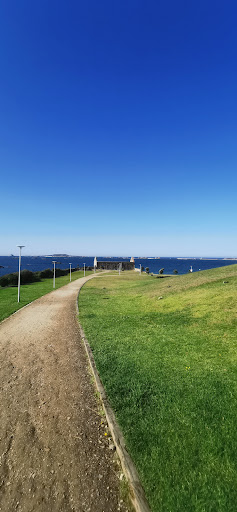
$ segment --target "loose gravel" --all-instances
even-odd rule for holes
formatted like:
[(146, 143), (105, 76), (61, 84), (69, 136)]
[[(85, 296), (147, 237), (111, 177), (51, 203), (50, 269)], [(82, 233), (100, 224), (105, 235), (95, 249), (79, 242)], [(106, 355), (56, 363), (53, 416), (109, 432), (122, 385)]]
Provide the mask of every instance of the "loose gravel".
[(78, 292), (83, 283), (95, 276), (90, 276), (73, 282), (37, 300), (5, 321), (0, 326), (0, 375), (1, 389), (0, 414), (0, 511), (37, 512), (107, 512), (126, 511), (127, 509), (120, 495), (121, 474), (105, 419), (100, 415), (94, 387), (88, 368), (88, 363), (84, 348), (80, 338), (78, 322), (76, 316), (76, 300)]

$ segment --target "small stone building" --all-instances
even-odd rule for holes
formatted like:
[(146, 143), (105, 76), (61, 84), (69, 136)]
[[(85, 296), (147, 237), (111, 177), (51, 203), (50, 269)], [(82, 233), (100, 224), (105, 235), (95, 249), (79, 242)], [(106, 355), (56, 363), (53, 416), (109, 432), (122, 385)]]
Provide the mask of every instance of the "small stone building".
[(121, 270), (134, 270), (135, 266), (135, 264), (134, 262), (122, 261), (110, 261), (112, 260), (106, 261), (98, 261), (97, 259), (97, 264), (96, 268), (98, 269), (113, 270), (117, 270), (119, 269), (119, 265), (121, 265)]

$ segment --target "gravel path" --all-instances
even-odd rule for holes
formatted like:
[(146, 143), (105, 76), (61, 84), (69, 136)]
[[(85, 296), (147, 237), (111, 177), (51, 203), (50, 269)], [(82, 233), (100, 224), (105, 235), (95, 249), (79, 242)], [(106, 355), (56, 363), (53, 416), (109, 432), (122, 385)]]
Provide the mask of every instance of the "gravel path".
[(88, 370), (88, 364), (83, 345), (80, 340), (78, 324), (76, 317), (76, 299), (80, 287), (91, 276), (73, 282), (41, 298), (0, 324), (0, 375), (1, 389), (0, 414), (0, 511), (5, 512), (105, 512), (114, 512), (127, 510), (119, 498), (119, 469), (114, 454), (110, 449), (106, 426), (99, 415), (95, 392)]

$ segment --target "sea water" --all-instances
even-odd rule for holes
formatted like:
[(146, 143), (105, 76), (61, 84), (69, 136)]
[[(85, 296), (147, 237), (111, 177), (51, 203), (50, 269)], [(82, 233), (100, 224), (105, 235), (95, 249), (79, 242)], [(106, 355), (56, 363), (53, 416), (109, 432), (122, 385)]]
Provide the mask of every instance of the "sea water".
[[(140, 263), (144, 268), (148, 267), (150, 272), (159, 273), (160, 268), (164, 268), (164, 274), (173, 274), (173, 270), (177, 270), (179, 275), (187, 273), (192, 265), (193, 272), (224, 266), (237, 263), (237, 260), (218, 259), (184, 258), (176, 258), (172, 257), (160, 258), (138, 258), (134, 257), (135, 261), (135, 267), (140, 269)], [(88, 266), (94, 266), (94, 257), (82, 256), (26, 256), (22, 255), (21, 264), (21, 270), (27, 269), (33, 272), (40, 271), (49, 268), (53, 268), (52, 260), (57, 261), (56, 267), (63, 269), (69, 268), (69, 263), (72, 263), (72, 268), (78, 267), (82, 268), (84, 263)], [(0, 256), (0, 269), (0, 276), (18, 271), (18, 256)], [(97, 261), (129, 261), (131, 258), (111, 257), (97, 257)]]

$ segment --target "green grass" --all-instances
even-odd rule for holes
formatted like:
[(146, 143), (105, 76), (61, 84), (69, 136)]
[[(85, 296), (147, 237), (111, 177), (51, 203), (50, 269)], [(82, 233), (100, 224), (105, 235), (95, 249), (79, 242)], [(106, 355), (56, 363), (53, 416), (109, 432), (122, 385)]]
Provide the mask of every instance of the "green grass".
[(125, 437), (128, 449), (137, 467), (149, 502), (153, 512), (236, 512), (237, 494), (237, 342), (236, 330), (237, 322), (237, 264), (222, 268), (163, 279), (130, 273), (124, 273), (119, 277), (104, 277), (88, 282), (81, 291), (79, 298), (80, 320), (92, 348), (98, 370)]
[[(0, 288), (0, 321), (6, 318), (21, 308), (29, 303), (50, 292), (53, 290), (53, 279), (44, 279), (42, 281), (21, 286), (21, 299), (20, 303), (17, 302), (18, 294), (18, 288), (16, 287)], [(55, 289), (59, 288), (69, 283), (69, 275), (65, 276), (59, 277), (55, 279)], [(84, 271), (77, 271), (72, 273), (72, 281), (79, 278), (84, 276)], [(86, 275), (92, 274), (89, 270)]]

